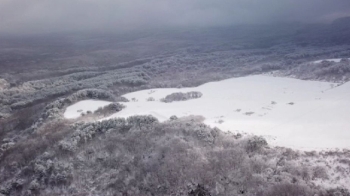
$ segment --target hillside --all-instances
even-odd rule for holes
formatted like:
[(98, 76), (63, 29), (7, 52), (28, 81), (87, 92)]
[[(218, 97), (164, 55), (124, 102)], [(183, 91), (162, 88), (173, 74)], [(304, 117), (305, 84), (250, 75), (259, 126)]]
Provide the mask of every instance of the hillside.
[[(5, 154), (6, 159), (1, 159), (3, 170), (0, 180), (3, 182), (0, 191), (3, 195), (262, 195), (271, 196), (283, 194), (287, 191), (292, 191), (294, 195), (305, 196), (317, 194), (327, 196), (337, 194), (348, 195), (349, 193), (345, 188), (350, 181), (347, 169), (349, 160), (341, 157), (349, 155), (349, 151), (331, 153), (327, 152), (299, 152), (288, 149), (269, 148), (264, 139), (259, 137), (243, 137), (237, 135), (225, 133), (216, 128), (211, 128), (201, 123), (198, 117), (183, 118), (160, 123), (154, 118), (150, 116), (136, 116), (125, 119), (116, 119), (94, 123), (78, 124), (66, 127), (65, 122), (53, 122), (40, 129), (26, 141), (21, 144), (15, 144), (10, 151)], [(68, 132), (67, 136), (61, 141), (59, 132)]]
[[(55, 34), (21, 37), (12, 36), (0, 38), (0, 195), (200, 195), (297, 196), (349, 196), (350, 157), (348, 139), (349, 117), (350, 45), (346, 42), (331, 41), (348, 31), (329, 25), (308, 26), (308, 30), (304, 30), (302, 24), (243, 25), (213, 28), (205, 27), (142, 31), (128, 34)], [(337, 27), (345, 21), (333, 23)]]

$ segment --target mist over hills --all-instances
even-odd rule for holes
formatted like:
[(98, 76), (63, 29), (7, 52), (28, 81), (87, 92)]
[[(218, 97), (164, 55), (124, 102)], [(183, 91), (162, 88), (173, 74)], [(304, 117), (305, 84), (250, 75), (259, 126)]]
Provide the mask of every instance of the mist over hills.
[[(42, 9), (56, 4), (52, 1), (19, 7), (25, 13), (37, 13), (27, 20), (21, 15), (12, 18), (13, 13), (3, 11), (16, 9), (21, 1), (0, 2), (0, 17), (4, 16), (7, 30), (0, 35), (0, 195), (198, 195), (299, 196), (350, 196), (350, 168), (349, 149), (326, 149), (318, 151), (303, 151), (269, 144), (265, 137), (235, 132), (240, 128), (230, 127), (231, 133), (206, 124), (204, 117), (199, 114), (184, 116), (162, 116), (162, 123), (153, 115), (137, 115), (126, 118), (106, 118), (125, 109), (125, 105), (142, 104), (136, 97), (124, 98), (126, 94), (147, 89), (147, 104), (156, 103), (151, 89), (184, 89), (231, 78), (247, 77), (248, 88), (250, 75), (263, 75), (269, 77), (291, 78), (299, 82), (313, 81), (316, 87), (324, 86), (319, 93), (307, 100), (314, 103), (325, 97), (324, 106), (341, 104), (326, 100), (327, 96), (339, 100), (331, 93), (322, 92), (340, 89), (337, 95), (342, 98), (346, 85), (350, 80), (350, 17), (339, 18), (347, 13), (347, 2), (335, 0), (340, 4), (317, 1), (287, 1), (280, 3), (269, 0), (260, 12), (250, 14), (241, 10), (257, 10), (259, 6), (243, 1), (234, 8), (241, 12), (239, 16), (249, 15), (244, 22), (231, 20), (235, 15), (231, 15), (224, 5), (233, 5), (230, 1), (204, 2), (191, 0), (186, 6), (178, 7), (182, 1), (161, 3), (157, 0), (151, 0), (155, 5), (124, 3), (128, 11), (145, 6), (145, 11), (158, 10), (151, 15), (141, 11), (144, 20), (133, 22), (133, 28), (116, 28), (120, 23), (104, 18), (108, 12), (113, 20), (126, 15), (125, 24), (133, 18), (129, 13), (114, 13), (113, 7), (122, 1), (100, 1), (106, 3), (95, 9), (96, 1), (88, 1), (87, 9), (100, 11), (87, 16), (84, 9), (68, 9), (66, 18), (58, 11), (49, 16), (58, 19), (45, 29), (42, 25), (51, 20), (37, 19), (51, 10)], [(286, 97), (281, 104), (270, 98), (260, 110), (272, 110), (278, 103), (290, 111), (299, 110), (311, 115), (313, 111), (305, 111), (286, 95), (297, 99), (296, 94), (281, 87), (281, 96)], [(76, 119), (66, 119), (63, 114), (71, 106), (83, 100), (103, 101), (109, 104), (93, 111), (73, 109), (78, 114)], [(175, 104), (180, 101), (189, 101), (189, 97), (199, 100), (207, 95), (198, 92), (171, 92), (160, 104)], [(262, 124), (266, 124), (261, 116), (267, 114), (244, 111), (238, 106), (227, 111), (248, 119), (253, 116)], [(256, 85), (249, 90), (254, 98), (265, 95), (263, 89), (255, 89)], [(214, 123), (223, 125), (225, 119), (219, 113)], [(72, 3), (65, 0), (57, 9), (62, 10)], [(159, 10), (168, 9), (170, 4), (176, 7), (170, 12), (158, 13)], [(166, 17), (171, 15), (172, 25), (163, 25)], [(308, 12), (316, 3), (321, 3), (314, 13)], [(185, 7), (187, 11), (182, 18), (176, 17)], [(73, 12), (80, 16), (67, 22)], [(227, 91), (238, 92), (239, 83), (235, 89), (227, 87)], [(64, 29), (56, 28), (56, 24), (67, 24)], [(308, 139), (316, 142), (317, 135), (310, 135)], [(93, 22), (86, 20), (101, 13)], [(300, 16), (294, 16), (298, 11), (302, 4)], [(156, 18), (160, 19), (151, 23), (147, 20)], [(268, 15), (270, 9), (279, 11)], [(308, 16), (310, 20), (296, 20)], [(348, 118), (339, 114), (339, 120)], [(198, 112), (208, 105), (203, 104)], [(307, 89), (299, 94), (307, 94)], [(262, 21), (256, 22), (260, 15)], [(344, 98), (342, 104), (348, 104)]]

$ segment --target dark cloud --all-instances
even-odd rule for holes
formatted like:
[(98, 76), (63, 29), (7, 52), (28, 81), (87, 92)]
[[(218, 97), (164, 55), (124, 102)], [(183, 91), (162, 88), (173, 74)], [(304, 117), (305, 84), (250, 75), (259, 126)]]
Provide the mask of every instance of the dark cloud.
[(29, 0), (0, 0), (0, 33), (19, 33), (65, 31), (86, 30), (123, 30), (139, 28), (177, 26), (204, 26), (229, 25), (251, 23), (265, 23), (287, 21), (314, 22), (328, 22), (336, 18), (350, 15), (350, 0)]

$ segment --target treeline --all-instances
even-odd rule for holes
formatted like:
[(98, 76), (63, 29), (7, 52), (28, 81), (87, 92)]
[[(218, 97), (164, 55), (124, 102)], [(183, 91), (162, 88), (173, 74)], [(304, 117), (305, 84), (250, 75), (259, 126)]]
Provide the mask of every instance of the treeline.
[(323, 61), (320, 63), (315, 63), (313, 62), (297, 66), (293, 69), (285, 72), (284, 71), (285, 75), (292, 76), (302, 79), (311, 80), (315, 80), (341, 83), (348, 82), (350, 79), (350, 61), (348, 58), (344, 58), (339, 62)]
[[(141, 89), (153, 88), (176, 87), (191, 87), (200, 85), (207, 82), (248, 75), (266, 73), (274, 71), (280, 71), (287, 75), (288, 73), (293, 74), (300, 78), (304, 78), (328, 80), (340, 80), (340, 74), (348, 72), (344, 67), (338, 68), (335, 67), (330, 70), (322, 70), (315, 74), (315, 69), (310, 69), (308, 62), (325, 58), (350, 57), (350, 47), (345, 45), (341, 46), (317, 47), (310, 46), (306, 47), (301, 47), (290, 43), (278, 44), (271, 47), (261, 49), (248, 48), (225, 50), (221, 50), (223, 46), (214, 46), (211, 50), (204, 52), (196, 52), (189, 49), (180, 51), (174, 54), (132, 61), (128, 63), (124, 63), (101, 67), (85, 67), (69, 68), (66, 75), (45, 79), (29, 81), (22, 83), (10, 83), (11, 87), (3, 89), (0, 93), (0, 116), (5, 117), (11, 114), (13, 110), (17, 110), (37, 104), (47, 99), (53, 99), (66, 96), (79, 90), (92, 88), (108, 90), (112, 90), (117, 95)], [(11, 81), (11, 74), (6, 74), (3, 76), (7, 81)], [(340, 73), (333, 73), (337, 71), (338, 69)], [(63, 73), (65, 70), (59, 70)]]
[(37, 104), (49, 98), (56, 98), (62, 96), (66, 96), (79, 90), (93, 88), (107, 90), (115, 86), (123, 87), (125, 91), (131, 91), (136, 85), (136, 87), (147, 84), (150, 78), (144, 72), (126, 69), (127, 70), (101, 74), (93, 73), (77, 73), (59, 78), (55, 78), (36, 81), (27, 82), (19, 86), (7, 89), (0, 92), (0, 116), (5, 116), (13, 111)]

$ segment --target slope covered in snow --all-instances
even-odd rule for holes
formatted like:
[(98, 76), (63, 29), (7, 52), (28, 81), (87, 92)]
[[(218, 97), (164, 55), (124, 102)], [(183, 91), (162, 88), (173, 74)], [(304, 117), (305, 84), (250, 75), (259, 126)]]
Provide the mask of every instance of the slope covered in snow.
[[(215, 126), (225, 131), (241, 133), (249, 133), (263, 136), (273, 145), (309, 150), (319, 149), (350, 148), (350, 100), (350, 84), (339, 85), (332, 83), (300, 80), (288, 78), (283, 78), (258, 75), (224, 80), (217, 82), (211, 82), (195, 88), (169, 89), (154, 89), (135, 92), (124, 95), (127, 99), (135, 101), (126, 103), (126, 108), (110, 117), (126, 117), (134, 115), (143, 115), (150, 114), (162, 121), (168, 120), (170, 116), (175, 115), (179, 117), (191, 115), (202, 115), (205, 119), (204, 123)], [(161, 102), (160, 99), (174, 92), (189, 92), (198, 91), (204, 95), (198, 99), (168, 103)], [(148, 101), (151, 96), (156, 101)]]

